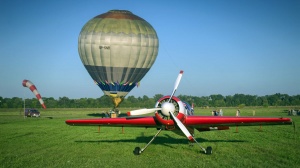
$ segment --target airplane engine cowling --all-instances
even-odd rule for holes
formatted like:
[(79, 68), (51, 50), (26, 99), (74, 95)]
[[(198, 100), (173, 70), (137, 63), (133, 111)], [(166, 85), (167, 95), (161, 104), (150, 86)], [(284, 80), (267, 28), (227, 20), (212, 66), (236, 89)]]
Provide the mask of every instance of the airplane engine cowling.
[[(175, 124), (174, 122), (166, 112), (162, 112), (164, 111), (164, 103), (167, 103), (169, 100), (170, 96), (165, 96), (161, 98), (156, 102), (155, 107), (158, 108), (162, 107), (163, 109), (155, 112), (155, 115), (158, 121), (162, 124), (166, 126), (174, 126)], [(170, 99), (170, 103), (174, 105), (174, 113), (173, 111), (174, 116), (180, 120), (180, 121), (184, 123), (185, 117), (185, 108), (183, 102), (178, 98), (174, 96), (173, 96), (171, 100)]]

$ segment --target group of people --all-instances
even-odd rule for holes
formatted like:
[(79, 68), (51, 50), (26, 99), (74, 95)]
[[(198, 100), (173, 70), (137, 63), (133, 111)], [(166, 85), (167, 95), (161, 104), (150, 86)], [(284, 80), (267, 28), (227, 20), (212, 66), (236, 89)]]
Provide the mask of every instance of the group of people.
[(212, 110), (212, 115), (215, 116), (223, 116), (223, 112), (222, 109), (219, 109), (219, 111), (214, 110), (213, 112)]
[(293, 116), (300, 115), (300, 110), (291, 109), (288, 111), (288, 115)]
[[(220, 111), (214, 110), (212, 112), (212, 116), (223, 116), (223, 110), (221, 109), (218, 110)], [(240, 117), (240, 110), (239, 108), (236, 112), (236, 117)]]

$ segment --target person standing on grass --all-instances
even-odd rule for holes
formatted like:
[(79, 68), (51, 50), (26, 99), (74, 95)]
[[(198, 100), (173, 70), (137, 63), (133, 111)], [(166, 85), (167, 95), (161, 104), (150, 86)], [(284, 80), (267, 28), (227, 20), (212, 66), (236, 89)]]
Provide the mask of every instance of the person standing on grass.
[(240, 110), (239, 108), (236, 112), (236, 117), (240, 117)]
[(219, 111), (219, 116), (223, 116), (223, 112), (221, 108)]

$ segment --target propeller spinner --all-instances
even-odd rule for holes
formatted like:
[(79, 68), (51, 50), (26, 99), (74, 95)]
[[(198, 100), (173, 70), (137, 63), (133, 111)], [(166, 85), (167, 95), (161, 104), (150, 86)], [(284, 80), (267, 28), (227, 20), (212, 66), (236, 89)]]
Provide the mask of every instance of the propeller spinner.
[(161, 106), (161, 113), (165, 116), (170, 116), (170, 113), (168, 112), (170, 112), (174, 113), (175, 109), (175, 107), (173, 103), (168, 102), (164, 102)]

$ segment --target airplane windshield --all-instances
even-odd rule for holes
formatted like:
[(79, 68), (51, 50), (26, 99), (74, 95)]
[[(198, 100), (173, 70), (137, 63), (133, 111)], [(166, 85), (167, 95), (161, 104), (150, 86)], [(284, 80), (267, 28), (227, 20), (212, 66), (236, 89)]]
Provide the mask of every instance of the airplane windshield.
[(193, 114), (194, 112), (194, 111), (190, 105), (186, 102), (183, 101), (183, 103), (187, 112), (188, 115), (195, 115)]

